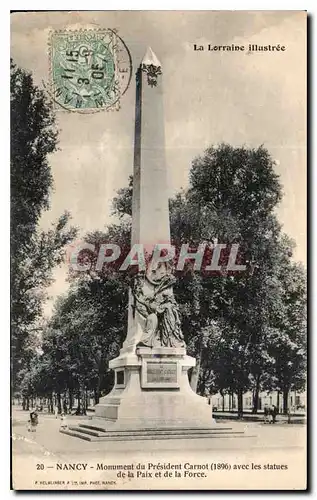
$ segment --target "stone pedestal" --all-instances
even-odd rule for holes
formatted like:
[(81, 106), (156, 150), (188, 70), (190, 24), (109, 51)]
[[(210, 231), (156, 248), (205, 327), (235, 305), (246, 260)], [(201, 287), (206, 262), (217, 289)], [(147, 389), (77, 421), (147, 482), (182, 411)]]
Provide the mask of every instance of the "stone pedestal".
[(187, 370), (195, 365), (195, 360), (191, 357), (186, 355), (186, 349), (177, 348), (159, 348), (153, 349), (142, 347), (136, 349), (136, 356), (123, 356), (111, 361), (109, 366), (115, 370), (115, 385), (110, 394), (102, 398), (95, 409), (96, 418), (103, 418), (121, 428), (171, 428), (211, 426), (214, 422), (212, 418), (212, 407), (206, 404), (206, 399), (199, 396), (192, 391), (189, 384)]

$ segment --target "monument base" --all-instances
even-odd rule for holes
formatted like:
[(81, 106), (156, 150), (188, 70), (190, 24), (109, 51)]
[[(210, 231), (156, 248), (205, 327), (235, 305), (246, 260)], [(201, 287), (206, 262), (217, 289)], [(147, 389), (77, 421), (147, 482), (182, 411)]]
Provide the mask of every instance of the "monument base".
[(115, 384), (113, 390), (106, 396), (101, 398), (95, 409), (95, 417), (88, 422), (60, 431), (87, 440), (160, 439), (210, 437), (226, 437), (244, 434), (235, 432), (230, 427), (216, 424), (212, 416), (212, 407), (206, 403), (206, 399), (195, 394), (190, 387), (187, 372), (189, 368), (195, 366), (195, 359), (187, 355), (184, 348), (156, 348), (138, 347), (135, 354), (123, 354), (109, 363), (110, 368), (115, 369)]

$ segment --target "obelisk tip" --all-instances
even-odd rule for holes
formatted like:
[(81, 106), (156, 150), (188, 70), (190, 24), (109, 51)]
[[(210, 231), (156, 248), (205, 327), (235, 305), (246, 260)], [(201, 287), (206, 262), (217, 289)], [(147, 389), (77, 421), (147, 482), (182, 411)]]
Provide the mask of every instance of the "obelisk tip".
[(159, 60), (155, 54), (152, 50), (151, 47), (148, 47), (146, 52), (143, 58), (141, 63), (141, 67), (144, 66), (148, 66), (152, 65), (152, 66), (160, 68), (161, 66), (161, 64)]

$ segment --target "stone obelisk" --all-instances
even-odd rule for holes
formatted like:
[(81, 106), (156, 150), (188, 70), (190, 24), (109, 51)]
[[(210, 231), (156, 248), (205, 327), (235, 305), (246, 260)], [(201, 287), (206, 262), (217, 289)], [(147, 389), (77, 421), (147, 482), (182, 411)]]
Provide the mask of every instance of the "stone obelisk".
[[(150, 252), (157, 243), (170, 244), (170, 231), (168, 201), (166, 165), (162, 74), (161, 63), (149, 47), (136, 73), (135, 137), (134, 142), (133, 198), (132, 205), (132, 228), (131, 245), (142, 244), (145, 250)], [(135, 355), (135, 348), (142, 335), (143, 329), (138, 316), (133, 311), (133, 298), (131, 293), (129, 301), (128, 333), (121, 352)]]
[[(109, 367), (115, 371), (115, 383), (111, 393), (101, 399), (95, 410), (95, 418), (86, 424), (71, 428), (64, 432), (86, 439), (97, 440), (154, 438), (159, 439), (179, 437), (202, 437), (210, 435), (231, 435), (230, 428), (216, 425), (212, 418), (212, 409), (203, 398), (194, 393), (190, 387), (187, 373), (189, 368), (195, 366), (195, 360), (186, 354), (186, 348), (182, 332), (178, 306), (173, 293), (174, 278), (169, 265), (165, 263), (156, 269), (150, 263), (143, 272), (139, 272), (132, 283), (130, 292), (127, 336), (118, 357), (109, 362)], [(141, 243), (150, 254), (156, 244), (170, 244), (170, 233), (165, 153), (162, 71), (161, 63), (149, 47), (136, 73), (136, 98), (132, 223), (132, 246)]]

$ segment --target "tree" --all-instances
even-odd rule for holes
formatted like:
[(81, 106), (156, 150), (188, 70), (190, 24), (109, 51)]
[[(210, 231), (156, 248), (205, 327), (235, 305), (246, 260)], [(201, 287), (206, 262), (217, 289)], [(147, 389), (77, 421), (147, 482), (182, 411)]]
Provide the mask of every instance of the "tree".
[(112, 213), (122, 219), (122, 217), (127, 216), (132, 216), (132, 205), (133, 183), (133, 176), (129, 176), (128, 187), (122, 188), (118, 190), (117, 195), (113, 200), (112, 205), (113, 209)]
[[(227, 244), (238, 243), (240, 247), (240, 260), (248, 266), (246, 272), (234, 275), (223, 271), (214, 276), (197, 276), (200, 286), (193, 289), (193, 294), (190, 300), (199, 305), (199, 310), (195, 311), (196, 323), (193, 333), (198, 338), (210, 319), (219, 320), (226, 319), (239, 337), (240, 345), (249, 351), (250, 345), (258, 340), (259, 319), (263, 311), (263, 297), (266, 297), (259, 274), (254, 273), (254, 268), (268, 269), (270, 250), (278, 240), (280, 228), (272, 211), (281, 198), (281, 187), (274, 169), (274, 163), (267, 151), (261, 147), (256, 149), (236, 148), (223, 144), (217, 147), (212, 147), (206, 150), (204, 155), (194, 160), (190, 173), (190, 186), (188, 192), (177, 196), (172, 203), (172, 235), (175, 242), (186, 241), (197, 247), (198, 243), (205, 242), (212, 248), (216, 242)], [(237, 398), (242, 402), (242, 394)], [(198, 355), (197, 362), (198, 367), (200, 363)], [(198, 353), (203, 352), (198, 348)]]
[(45, 289), (52, 280), (51, 270), (62, 262), (64, 246), (75, 237), (76, 229), (67, 227), (70, 216), (66, 211), (48, 232), (38, 231), (38, 225), (42, 212), (49, 207), (49, 196), (53, 181), (48, 156), (56, 150), (57, 138), (54, 115), (50, 103), (42, 90), (35, 86), (31, 75), (18, 67), (11, 60), (11, 300), (12, 334), (11, 338), (13, 387), (15, 388), (19, 372), (25, 364), (29, 364), (32, 357), (32, 345), (41, 315), (41, 308), (45, 295)]
[(11, 61), (11, 193), (11, 248), (15, 258), (21, 253), (28, 244), (36, 230), (42, 211), (49, 207), (49, 195), (53, 182), (52, 175), (47, 156), (56, 150), (57, 140), (57, 131), (55, 127), (55, 119), (50, 104), (42, 90), (35, 86), (31, 75), (18, 67)]
[(284, 266), (281, 266), (280, 273), (282, 302), (283, 306), (280, 310), (280, 313), (274, 325), (270, 332), (269, 345), (269, 352), (274, 359), (274, 364), (271, 371), (272, 376), (275, 381), (275, 388), (283, 393), (283, 412), (287, 413), (289, 405), (288, 397), (291, 390), (301, 391), (305, 388), (306, 380), (306, 358), (307, 350), (306, 327), (306, 274), (302, 265), (290, 262), (286, 262)]

